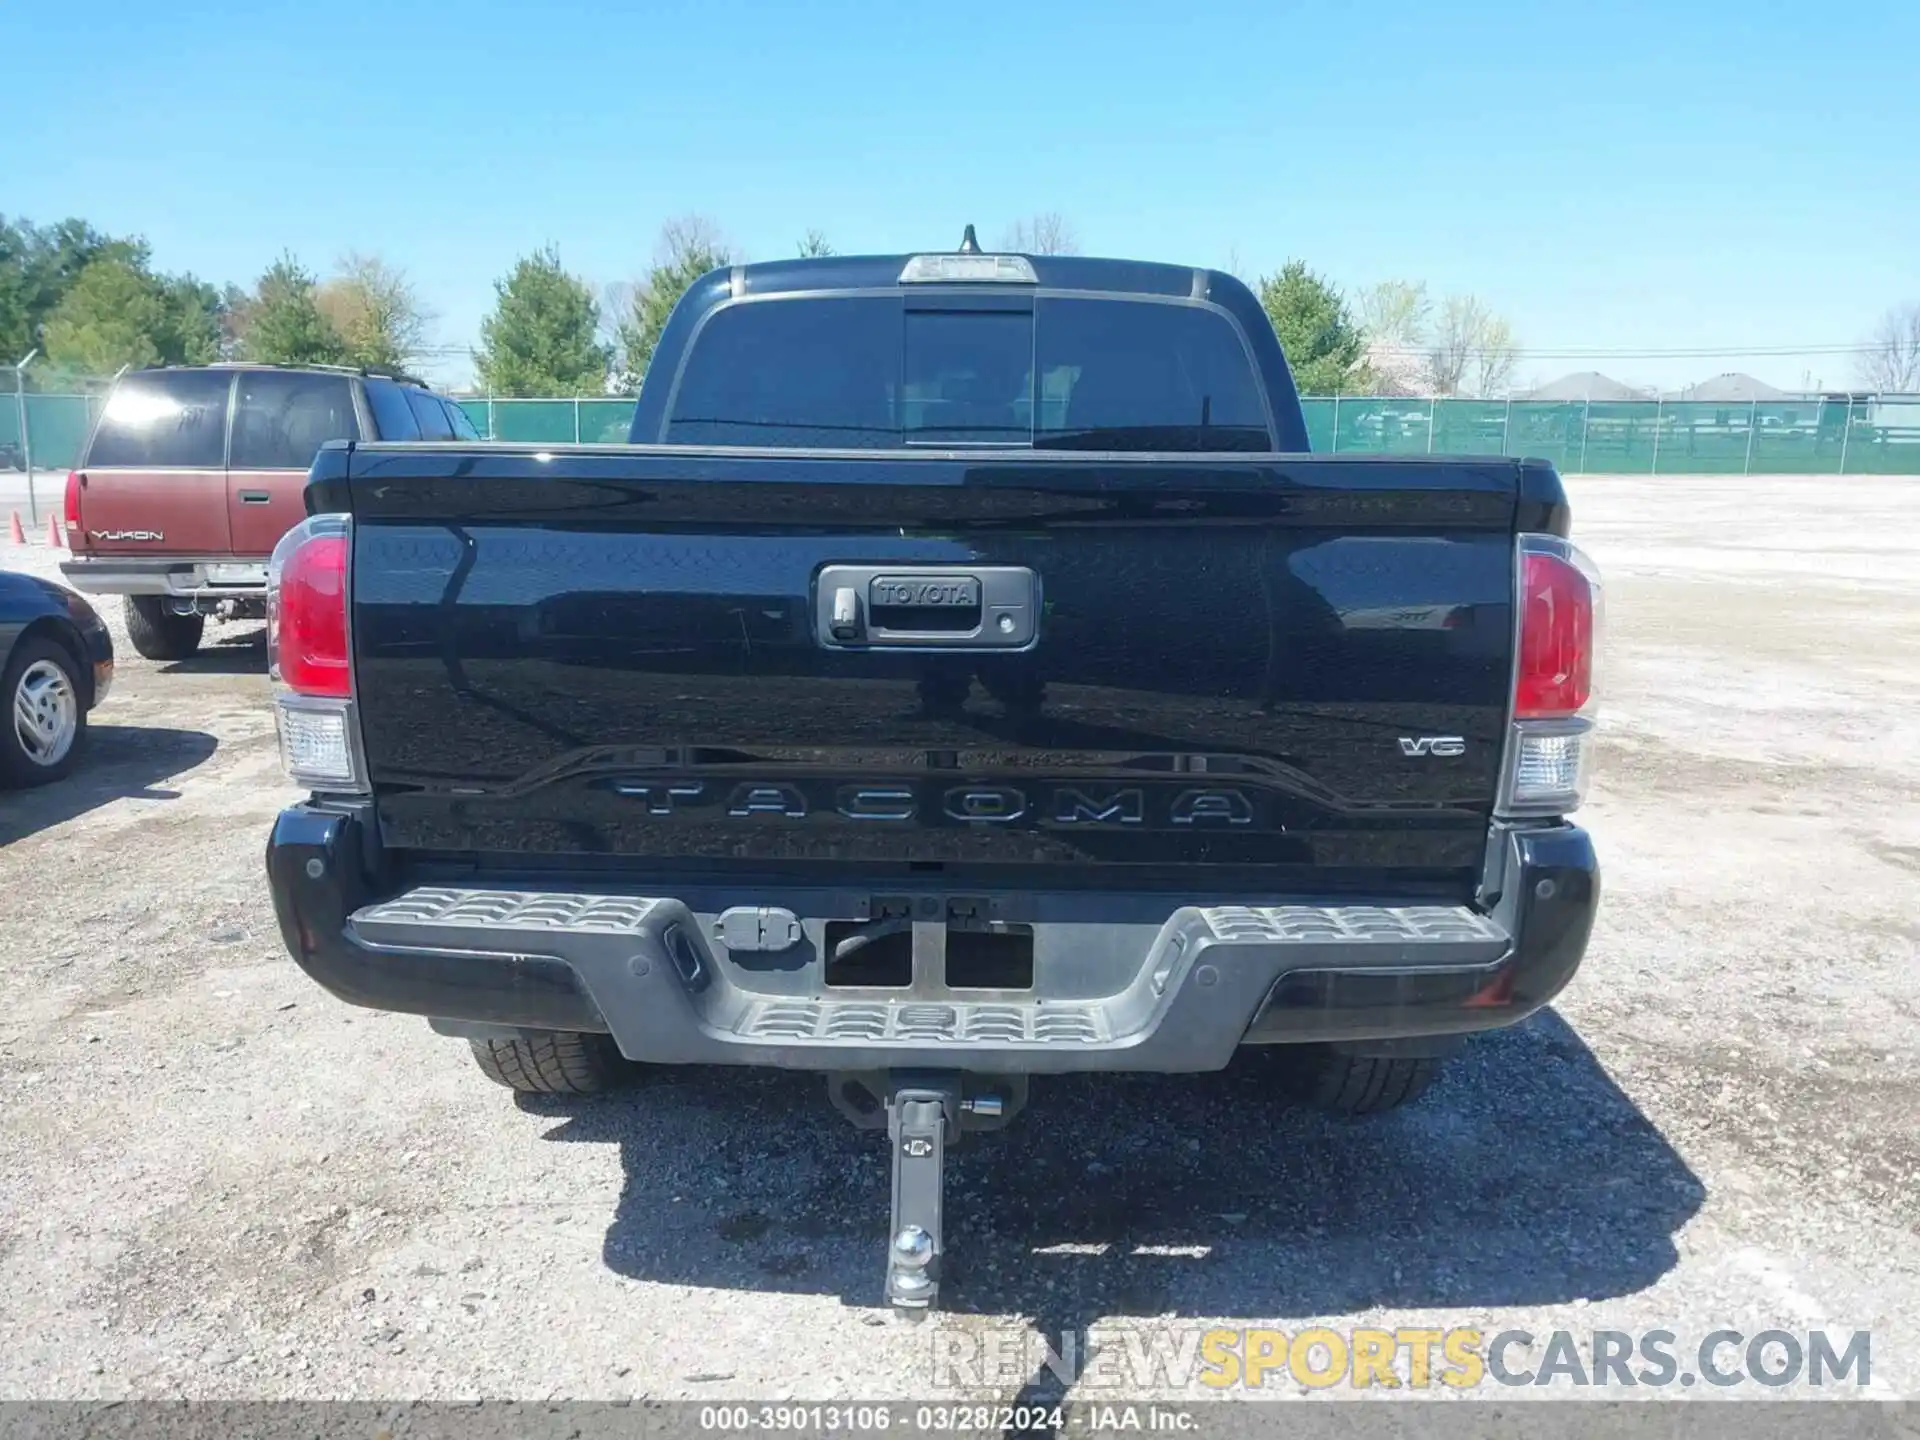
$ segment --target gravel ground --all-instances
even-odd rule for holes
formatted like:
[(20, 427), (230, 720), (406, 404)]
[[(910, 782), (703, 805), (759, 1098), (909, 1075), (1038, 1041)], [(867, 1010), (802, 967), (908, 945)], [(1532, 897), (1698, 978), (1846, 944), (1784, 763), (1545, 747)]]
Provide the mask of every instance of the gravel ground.
[[(1609, 578), (1606, 745), (1588, 819), (1602, 848), (1608, 892), (1584, 972), (1552, 1012), (1474, 1045), (1422, 1103), (1375, 1123), (1340, 1124), (1279, 1104), (1255, 1075), (1036, 1082), (1032, 1107), (1006, 1134), (971, 1139), (951, 1163), (949, 1208), (960, 1252), (947, 1315), (917, 1327), (875, 1309), (887, 1196), (881, 1142), (835, 1118), (811, 1077), (725, 1071), (666, 1073), (619, 1097), (567, 1105), (517, 1102), (420, 1021), (351, 1010), (315, 990), (281, 953), (259, 863), (269, 819), (293, 794), (278, 774), (258, 626), (212, 627), (210, 651), (180, 666), (122, 659), (83, 769), (65, 785), (0, 797), (0, 1106), (0, 1397), (914, 1397), (967, 1381), (935, 1361), (985, 1334), (1198, 1331), (1208, 1324), (1675, 1330), (1684, 1348), (1715, 1328), (1873, 1330), (1873, 1394), (1920, 1396), (1920, 963), (1920, 488), (1908, 480), (1575, 480), (1576, 529)], [(47, 551), (0, 546), (0, 564), (52, 571)]]

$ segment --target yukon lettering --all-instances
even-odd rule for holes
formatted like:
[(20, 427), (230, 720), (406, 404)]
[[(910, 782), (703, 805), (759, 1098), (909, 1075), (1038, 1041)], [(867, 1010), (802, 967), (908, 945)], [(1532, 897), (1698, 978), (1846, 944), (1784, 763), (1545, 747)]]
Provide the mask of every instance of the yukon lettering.
[(89, 536), (96, 541), (119, 542), (164, 542), (164, 532), (155, 530), (139, 529), (127, 530), (89, 530)]

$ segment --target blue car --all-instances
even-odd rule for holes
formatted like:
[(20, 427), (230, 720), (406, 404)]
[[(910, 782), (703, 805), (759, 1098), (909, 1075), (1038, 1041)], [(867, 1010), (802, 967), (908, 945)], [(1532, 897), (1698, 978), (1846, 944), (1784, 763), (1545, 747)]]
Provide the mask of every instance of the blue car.
[(0, 787), (23, 787), (47, 783), (69, 774), (83, 749), (89, 712), (107, 696), (115, 673), (111, 634), (85, 598), (53, 582), (19, 572), (0, 570), (0, 718)]

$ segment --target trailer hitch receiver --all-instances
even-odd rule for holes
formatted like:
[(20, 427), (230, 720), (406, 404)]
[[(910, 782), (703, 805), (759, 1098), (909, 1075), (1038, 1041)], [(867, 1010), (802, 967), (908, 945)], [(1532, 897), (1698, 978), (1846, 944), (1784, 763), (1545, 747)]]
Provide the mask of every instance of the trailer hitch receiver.
[(947, 1150), (964, 1132), (1003, 1128), (1024, 1106), (1028, 1091), (1026, 1076), (977, 1076), (945, 1071), (842, 1072), (829, 1075), (829, 1093), (836, 1107), (858, 1127), (885, 1131), (891, 1155), (891, 1215), (887, 1238), (886, 1296), (888, 1303), (917, 1316), (937, 1306), (945, 1247), (943, 1225), (944, 1162)]

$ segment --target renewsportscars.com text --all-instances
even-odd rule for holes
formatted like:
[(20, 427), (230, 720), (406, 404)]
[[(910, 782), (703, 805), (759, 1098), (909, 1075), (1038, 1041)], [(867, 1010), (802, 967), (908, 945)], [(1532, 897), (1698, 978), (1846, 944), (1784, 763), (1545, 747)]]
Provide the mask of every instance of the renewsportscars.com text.
[(1020, 1385), (1043, 1370), (1082, 1391), (1103, 1388), (1132, 1391), (1194, 1386), (1223, 1391), (1278, 1386), (1465, 1390), (1483, 1386), (1620, 1389), (1803, 1385), (1865, 1391), (1871, 1384), (1871, 1333), (1864, 1331), (1713, 1330), (1693, 1340), (1666, 1329), (1533, 1332), (1468, 1328), (1304, 1328), (1291, 1332), (1275, 1328), (1127, 1327), (1052, 1338), (1014, 1327), (932, 1334), (932, 1383), (948, 1387)]

